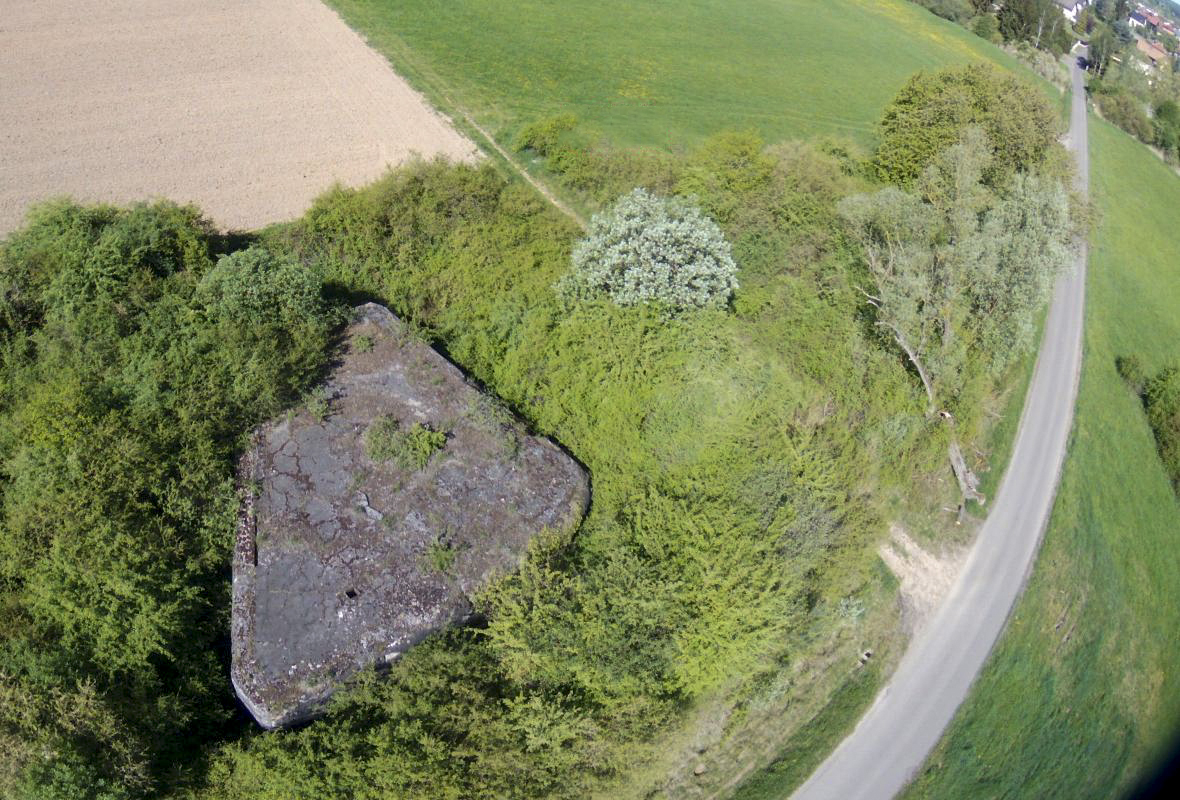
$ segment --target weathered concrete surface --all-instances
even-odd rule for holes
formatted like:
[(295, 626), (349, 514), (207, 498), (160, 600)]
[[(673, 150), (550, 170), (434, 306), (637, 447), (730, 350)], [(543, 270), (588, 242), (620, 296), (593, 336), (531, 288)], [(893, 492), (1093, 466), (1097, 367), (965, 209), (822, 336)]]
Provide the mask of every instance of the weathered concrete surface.
[[(260, 724), (270, 729), (308, 719), (344, 679), (367, 665), (390, 661), (430, 633), (471, 615), (470, 595), (495, 575), (518, 567), (530, 539), (543, 529), (567, 529), (581, 518), (589, 498), (587, 477), (575, 462), (549, 441), (525, 435), (518, 422), (468, 383), (458, 369), (416, 338), (388, 310), (371, 303), (356, 310), (340, 359), (327, 380), (328, 414), (322, 420), (305, 408), (260, 427), (240, 469), (243, 503), (234, 558), (232, 681), (239, 696)], [(374, 462), (366, 453), (365, 434), (371, 422), (386, 415), (396, 418), (404, 431), (417, 422), (447, 433), (447, 443), (421, 471), (401, 469), (389, 462)]]

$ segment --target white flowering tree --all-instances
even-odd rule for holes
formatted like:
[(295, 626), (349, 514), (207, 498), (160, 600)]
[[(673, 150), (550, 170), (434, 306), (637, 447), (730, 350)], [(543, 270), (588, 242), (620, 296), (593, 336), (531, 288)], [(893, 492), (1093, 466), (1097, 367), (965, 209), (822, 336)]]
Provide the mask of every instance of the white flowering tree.
[(736, 267), (730, 246), (717, 224), (690, 203), (678, 198), (664, 198), (639, 188), (619, 199), (611, 209), (592, 218), (588, 235), (573, 249), (573, 270), (557, 287), (564, 295), (578, 299), (605, 295), (621, 306), (653, 304), (675, 311), (725, 307), (737, 286)]

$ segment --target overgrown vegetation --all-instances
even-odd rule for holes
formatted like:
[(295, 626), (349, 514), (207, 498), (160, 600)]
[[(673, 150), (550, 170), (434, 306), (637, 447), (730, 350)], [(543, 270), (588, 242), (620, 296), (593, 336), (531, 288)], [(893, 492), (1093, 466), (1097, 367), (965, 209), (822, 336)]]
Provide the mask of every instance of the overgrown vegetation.
[[(271, 239), (334, 282), (374, 294), (445, 342), (448, 352), (480, 380), (516, 406), (536, 428), (566, 444), (594, 475), (593, 510), (570, 547), (555, 541), (537, 551), (521, 573), (502, 582), (479, 601), (489, 623), (486, 631), (456, 631), (413, 649), (387, 680), (367, 683), (341, 702), (340, 712), (299, 732), (254, 738), (222, 750), (211, 775), (209, 796), (399, 795), (528, 797), (581, 795), (633, 763), (656, 734), (692, 699), (778, 656), (783, 634), (806, 624), (816, 606), (854, 593), (863, 579), (877, 522), (861, 484), (879, 449), (895, 464), (919, 462), (929, 433), (917, 424), (886, 440), (883, 421), (912, 407), (914, 388), (896, 360), (865, 337), (845, 276), (858, 268), (846, 241), (833, 233), (836, 195), (796, 189), (779, 195), (768, 172), (757, 193), (719, 184), (703, 205), (731, 204), (748, 216), (761, 201), (814, 208), (818, 224), (786, 231), (774, 250), (748, 260), (743, 292), (759, 289), (734, 315), (714, 308), (666, 319), (658, 309), (587, 299), (567, 309), (551, 287), (568, 269), (577, 232), (522, 188), (504, 183), (492, 169), (424, 164), (400, 171), (365, 191), (337, 191), (321, 199), (301, 223)], [(794, 154), (834, 190), (846, 181), (835, 163), (809, 150)], [(864, 394), (886, 399), (865, 411)], [(740, 136), (723, 147), (748, 145)]]
[(1150, 84), (1134, 67), (1112, 66), (1100, 77), (1091, 77), (1088, 89), (1102, 116), (1142, 142), (1157, 147), (1168, 162), (1174, 164), (1180, 163), (1180, 77), (1174, 74), (1157, 76)]
[(1144, 391), (1144, 403), (1150, 425), (1154, 433), (1161, 459), (1174, 485), (1180, 488), (1180, 369), (1170, 367), (1163, 370), (1146, 383)]
[(1116, 368), (1119, 374), (1141, 400), (1155, 439), (1160, 458), (1175, 487), (1180, 491), (1180, 369), (1174, 366), (1165, 368), (1149, 378), (1145, 376), (1141, 360), (1133, 355), (1116, 357)]
[(33, 212), (28, 226), (0, 245), (0, 525), (0, 609), (0, 795), (17, 799), (129, 798), (153, 795), (200, 773), (193, 749), (227, 734), (235, 714), (223, 664), (228, 600), (227, 565), (237, 501), (231, 477), (234, 457), (248, 428), (294, 401), (320, 368), (332, 320), (315, 273), (258, 247), (223, 256), (230, 243), (215, 235), (193, 210), (160, 203), (121, 210), (56, 203)]
[(448, 435), (421, 423), (414, 423), (408, 430), (402, 430), (399, 422), (395, 417), (383, 416), (373, 421), (365, 433), (365, 450), (370, 459), (380, 462), (392, 462), (401, 469), (415, 471), (423, 470), (435, 454), (444, 448)]
[(1137, 138), (1142, 142), (1150, 144), (1154, 142), (1154, 130), (1145, 105), (1133, 94), (1117, 86), (1099, 82), (1091, 85), (1092, 95), (1100, 112), (1103, 117)]
[[(1014, 351), (1028, 344), (1012, 337), (1034, 308), (1070, 220), (1054, 157), (1033, 154), (983, 178), (998, 141), (967, 125), (904, 187), (882, 188), (868, 159), (846, 145), (765, 144), (755, 133), (725, 133), (683, 153), (566, 146), (569, 124), (560, 123), (529, 137), (528, 146), (563, 160), (551, 168), (587, 205), (606, 204), (638, 185), (671, 199), (659, 208), (703, 231), (686, 198), (717, 225), (707, 231), (718, 279), (692, 314), (585, 293), (570, 305), (552, 287), (570, 272), (579, 231), (525, 188), (505, 182), (492, 167), (415, 163), (362, 190), (333, 189), (300, 220), (241, 250), (216, 237), (189, 211), (156, 205), (124, 211), (52, 206), (0, 250), (5, 285), (2, 417), (5, 628), (0, 674), (23, 704), (3, 720), (13, 792), (32, 797), (135, 797), (184, 793), (200, 797), (580, 797), (606, 787), (658, 749), (660, 738), (699, 699), (791, 668), (797, 642), (860, 619), (881, 525), (879, 494), (911, 490), (915, 477), (946, 474), (947, 427), (933, 418), (915, 363), (879, 323), (895, 317), (867, 302), (862, 289), (881, 281), (848, 203), (901, 195), (930, 229), (905, 245), (944, 276), (971, 242), (1001, 255), (937, 302), (954, 305), (955, 363), (939, 375), (962, 442), (975, 440), (984, 421), (983, 400), (1008, 378), (991, 354), (990, 324)], [(234, 521), (233, 459), (253, 424), (308, 397), (336, 317), (321, 298), (323, 285), (335, 296), (368, 296), (386, 303), (525, 417), (532, 428), (565, 444), (593, 475), (593, 507), (573, 541), (542, 540), (523, 568), (475, 599), (487, 627), (450, 631), (413, 648), (386, 678), (363, 677), (325, 719), (293, 732), (259, 735), (232, 713), (218, 648), (226, 629), (228, 547)], [(386, 420), (366, 436), (373, 456), (424, 464), (446, 438), (421, 426), (405, 432)], [(455, 556), (442, 541), (424, 557), (442, 572)], [(586, 250), (581, 268), (605, 264), (607, 251)], [(494, 406), (471, 410), (496, 426), (505, 411)], [(65, 697), (74, 698), (78, 716), (53, 714)], [(1008, 298), (1009, 285), (1029, 295), (1022, 306)], [(721, 256), (729, 241), (737, 279)]]

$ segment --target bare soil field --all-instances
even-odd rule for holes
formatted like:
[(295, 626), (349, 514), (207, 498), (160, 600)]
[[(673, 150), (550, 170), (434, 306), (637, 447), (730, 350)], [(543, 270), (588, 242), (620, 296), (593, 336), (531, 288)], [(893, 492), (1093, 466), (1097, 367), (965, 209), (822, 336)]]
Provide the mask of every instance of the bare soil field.
[(67, 194), (86, 201), (124, 202), (161, 197), (198, 204), (220, 227), (245, 230), (299, 215), (316, 195), (337, 181), (351, 186), (375, 179), (387, 167), (417, 155), (473, 160), (478, 150), (415, 92), (332, 11), (313, 0), (0, 0), (0, 236), (19, 226), (30, 203)]

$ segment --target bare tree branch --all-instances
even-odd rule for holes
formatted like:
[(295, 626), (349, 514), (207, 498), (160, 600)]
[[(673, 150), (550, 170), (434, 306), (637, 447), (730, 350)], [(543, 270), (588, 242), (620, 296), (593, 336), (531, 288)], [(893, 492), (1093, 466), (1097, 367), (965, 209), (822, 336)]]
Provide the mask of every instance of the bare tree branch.
[(921, 379), (928, 398), (928, 416), (934, 414), (936, 407), (936, 402), (932, 383), (926, 371), (916, 353), (909, 345), (904, 335), (899, 328), (885, 321), (878, 321), (878, 325), (891, 331), (897, 343), (905, 353), (917, 371)]

